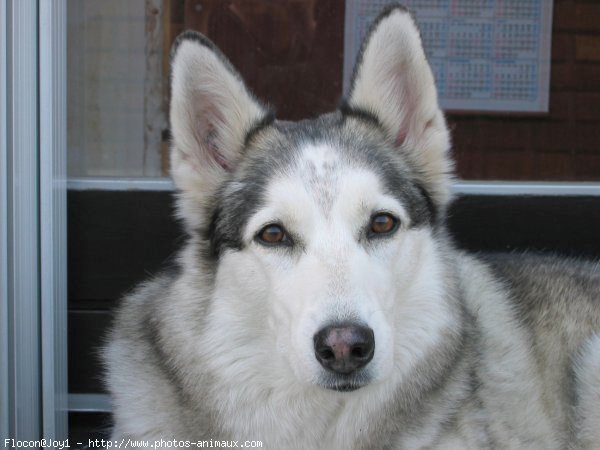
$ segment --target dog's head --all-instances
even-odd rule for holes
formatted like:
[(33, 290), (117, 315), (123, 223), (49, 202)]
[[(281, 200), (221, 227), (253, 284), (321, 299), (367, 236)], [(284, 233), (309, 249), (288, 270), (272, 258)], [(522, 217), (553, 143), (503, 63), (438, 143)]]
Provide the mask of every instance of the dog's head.
[(441, 300), (442, 271), (433, 237), (450, 197), (449, 135), (437, 99), (433, 76), (424, 54), (419, 33), (409, 13), (402, 7), (391, 7), (381, 15), (366, 38), (355, 69), (349, 95), (337, 112), (299, 123), (279, 122), (248, 90), (237, 72), (213, 44), (201, 35), (187, 32), (178, 38), (173, 55), (171, 118), (173, 141), (171, 161), (172, 175), (179, 190), (179, 213), (200, 244), (199, 258), (214, 269), (211, 347), (239, 371), (243, 361), (254, 358), (262, 364), (289, 368), (300, 382), (338, 390), (351, 390), (407, 372), (440, 338), (449, 313)]

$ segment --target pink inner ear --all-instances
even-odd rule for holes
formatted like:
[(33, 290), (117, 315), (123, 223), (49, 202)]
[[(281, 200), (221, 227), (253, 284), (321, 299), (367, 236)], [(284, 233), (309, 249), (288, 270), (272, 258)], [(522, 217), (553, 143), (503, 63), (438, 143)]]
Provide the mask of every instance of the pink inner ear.
[(206, 159), (215, 163), (225, 171), (231, 171), (231, 166), (221, 151), (219, 151), (217, 135), (216, 125), (220, 120), (220, 116), (217, 109), (208, 105), (201, 112), (196, 122), (196, 126), (195, 133), (197, 142), (203, 151), (201, 158)]
[(218, 152), (218, 150), (213, 146), (211, 146), (211, 153), (214, 160), (218, 165), (226, 171), (231, 171), (231, 167), (222, 154)]
[(399, 131), (395, 142), (396, 146), (401, 146), (404, 142), (407, 136), (407, 131), (403, 128), (402, 127)]
[(403, 76), (403, 68), (399, 67), (396, 74), (393, 76), (395, 89), (392, 92), (391, 98), (402, 105), (398, 118), (399, 124), (395, 142), (397, 146), (401, 146), (405, 142), (410, 130), (411, 122), (416, 111), (416, 102), (406, 85), (407, 81), (405, 76)]
[(432, 118), (425, 123), (422, 129), (412, 122), (415, 117), (412, 116), (421, 112), (417, 110), (416, 101), (411, 97), (403, 97), (405, 105), (401, 113), (400, 122), (395, 141), (396, 146), (401, 146), (407, 138), (410, 131), (413, 135), (413, 139), (419, 139), (422, 135), (425, 132), (429, 129), (434, 126), (434, 118)]
[(404, 108), (402, 112), (403, 117), (400, 117), (400, 122), (398, 130), (397, 129), (395, 144), (400, 147), (405, 141), (408, 135), (411, 122), (411, 116), (414, 112), (414, 110), (410, 108)]

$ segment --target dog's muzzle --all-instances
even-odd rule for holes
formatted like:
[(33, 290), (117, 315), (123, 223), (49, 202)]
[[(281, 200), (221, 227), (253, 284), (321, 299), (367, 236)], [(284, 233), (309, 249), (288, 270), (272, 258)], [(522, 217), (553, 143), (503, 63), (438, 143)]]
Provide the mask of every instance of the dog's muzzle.
[(352, 374), (367, 365), (372, 359), (374, 355), (375, 343), (374, 334), (372, 329), (366, 326), (354, 323), (332, 324), (324, 327), (313, 336), (315, 355), (322, 367), (333, 373), (346, 376)]

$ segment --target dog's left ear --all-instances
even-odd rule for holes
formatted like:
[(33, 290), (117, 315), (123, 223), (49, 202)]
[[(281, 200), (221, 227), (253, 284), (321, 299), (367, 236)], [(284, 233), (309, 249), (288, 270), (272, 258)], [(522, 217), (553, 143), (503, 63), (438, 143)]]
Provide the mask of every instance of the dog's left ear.
[(364, 42), (355, 68), (348, 103), (349, 107), (375, 116), (393, 141), (397, 148), (404, 153), (422, 176), (424, 185), (438, 207), (445, 207), (450, 197), (450, 187), (452, 164), (449, 159), (450, 139), (443, 114), (438, 105), (436, 88), (433, 75), (425, 56), (418, 30), (409, 12), (400, 5), (389, 8), (376, 20)]

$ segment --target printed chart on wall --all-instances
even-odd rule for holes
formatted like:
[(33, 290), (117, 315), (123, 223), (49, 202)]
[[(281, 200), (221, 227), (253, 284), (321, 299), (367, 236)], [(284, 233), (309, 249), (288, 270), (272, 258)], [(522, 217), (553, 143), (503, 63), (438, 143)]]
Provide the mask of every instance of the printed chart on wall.
[[(404, 4), (411, 10), (419, 26), (424, 46), (438, 86), (440, 105), (447, 110), (543, 112), (548, 111), (552, 8), (552, 0), (404, 0)], [(344, 59), (344, 92), (348, 91), (351, 72), (363, 37), (366, 33), (371, 22), (388, 2), (384, 0), (346, 0)]]

